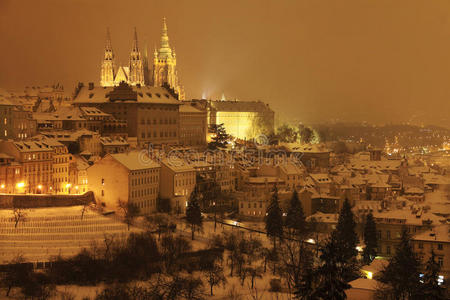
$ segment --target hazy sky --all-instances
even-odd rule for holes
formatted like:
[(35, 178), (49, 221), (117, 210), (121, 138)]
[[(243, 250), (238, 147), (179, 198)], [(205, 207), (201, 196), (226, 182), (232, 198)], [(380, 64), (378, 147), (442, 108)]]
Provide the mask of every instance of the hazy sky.
[(150, 55), (155, 45), (159, 45), (162, 17), (167, 17), (171, 45), (176, 47), (179, 74), (188, 98), (198, 98), (205, 94), (209, 97), (219, 98), (223, 92), (229, 98), (244, 100), (260, 99), (269, 103), (280, 118), (308, 122), (326, 121), (337, 119), (350, 121), (391, 122), (410, 121), (450, 125), (450, 0), (274, 0), (270, 1), (258, 0), (172, 0), (158, 1), (42, 0), (38, 1), (0, 0), (0, 87), (11, 89), (32, 85), (42, 85), (62, 82), (67, 90), (72, 90), (77, 81), (99, 83), (106, 27), (110, 27), (113, 45), (118, 63), (126, 64), (132, 44), (133, 28), (137, 27), (141, 51), (147, 42)]

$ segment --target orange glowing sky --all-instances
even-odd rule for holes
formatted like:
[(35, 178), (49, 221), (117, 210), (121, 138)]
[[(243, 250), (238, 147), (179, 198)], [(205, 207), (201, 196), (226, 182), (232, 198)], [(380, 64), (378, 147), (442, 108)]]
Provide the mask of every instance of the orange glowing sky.
[(167, 17), (171, 45), (176, 47), (179, 74), (188, 98), (200, 98), (202, 94), (219, 99), (223, 92), (227, 98), (246, 100), (260, 99), (268, 102), (280, 118), (308, 122), (328, 121), (334, 119), (350, 121), (431, 123), (450, 126), (450, 0), (258, 0), (226, 1), (205, 0), (133, 1), (44, 0), (38, 1), (0, 0), (0, 87), (10, 89), (61, 82), (70, 91), (78, 81), (98, 83), (106, 26), (110, 27), (114, 51), (120, 63), (126, 64), (131, 47), (133, 28), (137, 27), (141, 50), (147, 42), (150, 54), (159, 41), (162, 16)]

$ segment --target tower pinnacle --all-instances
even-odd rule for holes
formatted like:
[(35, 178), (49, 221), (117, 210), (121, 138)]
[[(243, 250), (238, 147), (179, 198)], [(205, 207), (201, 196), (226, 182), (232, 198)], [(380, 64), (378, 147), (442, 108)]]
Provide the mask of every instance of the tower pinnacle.
[(161, 40), (160, 52), (165, 52), (165, 53), (169, 52), (170, 53), (171, 51), (169, 43), (168, 31), (166, 22), (166, 18), (164, 16), (163, 20), (163, 24)]

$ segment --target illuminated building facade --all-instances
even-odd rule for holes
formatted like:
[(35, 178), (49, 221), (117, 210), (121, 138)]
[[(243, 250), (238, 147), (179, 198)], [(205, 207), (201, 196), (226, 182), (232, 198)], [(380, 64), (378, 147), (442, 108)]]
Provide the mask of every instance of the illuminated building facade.
[(44, 142), (30, 141), (3, 141), (0, 145), (0, 151), (5, 153), (10, 156), (14, 157), (16, 161), (22, 165), (23, 175), (23, 182), (16, 183), (15, 193), (52, 193), (52, 185), (53, 161), (54, 149), (49, 145)]
[(132, 86), (141, 85), (139, 86), (150, 85), (156, 87), (166, 87), (176, 93), (179, 100), (185, 100), (184, 88), (180, 85), (176, 66), (177, 60), (175, 50), (170, 48), (167, 25), (164, 17), (162, 32), (159, 49), (154, 50), (152, 71), (149, 68), (149, 62), (146, 48), (142, 57), (138, 44), (137, 32), (135, 28), (133, 43), (128, 66), (117, 66), (115, 62), (115, 57), (111, 41), (109, 30), (107, 30), (107, 34), (105, 50), (103, 60), (101, 67), (101, 76), (100, 85), (104, 87), (118, 86), (122, 81)]
[(206, 110), (201, 110), (189, 104), (184, 104), (179, 106), (179, 130), (180, 134), (179, 141), (180, 144), (186, 146), (201, 147), (206, 146), (207, 122), (207, 114)]
[(149, 143), (156, 144), (177, 144), (179, 141), (179, 106), (182, 101), (178, 101), (172, 91), (164, 87), (140, 86), (131, 86), (123, 82), (115, 87), (95, 87), (90, 84), (89, 87), (82, 86), (74, 100), (74, 106), (95, 107), (111, 115), (118, 120), (126, 123), (127, 134), (129, 138), (136, 138), (138, 145), (142, 146)]
[(210, 101), (208, 105), (208, 112), (209, 124), (224, 124), (226, 132), (236, 138), (244, 140), (255, 138), (263, 134), (266, 136), (274, 132), (274, 111), (266, 104), (260, 101)]
[(175, 50), (170, 47), (169, 42), (168, 31), (165, 18), (163, 20), (163, 26), (161, 40), (159, 49), (154, 51), (152, 84), (156, 87), (167, 86), (171, 89), (173, 89), (178, 96), (178, 100), (184, 100), (185, 96), (183, 87), (179, 83), (178, 75), (176, 67), (177, 62)]
[(94, 192), (96, 200), (101, 204), (117, 210), (118, 200), (128, 203), (132, 203), (139, 207), (141, 213), (143, 214), (156, 212), (156, 201), (159, 194), (159, 183), (160, 165), (146, 157), (141, 157), (141, 152), (137, 151), (132, 152), (116, 154), (108, 154), (103, 158), (87, 169), (88, 177), (88, 189)]
[(135, 28), (133, 43), (128, 66), (120, 66), (116, 68), (114, 52), (112, 46), (110, 34), (108, 29), (104, 56), (101, 68), (101, 79), (100, 84), (105, 87), (116, 86), (122, 81), (132, 85), (145, 85), (144, 76), (144, 62), (138, 47), (137, 33)]

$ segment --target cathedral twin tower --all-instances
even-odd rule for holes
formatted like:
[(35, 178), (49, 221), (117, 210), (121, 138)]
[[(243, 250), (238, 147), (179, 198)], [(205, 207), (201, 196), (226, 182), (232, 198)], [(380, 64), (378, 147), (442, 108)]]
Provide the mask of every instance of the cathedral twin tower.
[(142, 57), (138, 46), (137, 33), (135, 28), (133, 43), (128, 66), (120, 66), (116, 68), (109, 30), (107, 30), (107, 37), (105, 51), (101, 69), (101, 78), (100, 85), (105, 87), (116, 86), (122, 81), (134, 86), (139, 85), (167, 86), (175, 91), (179, 96), (180, 101), (184, 99), (184, 90), (179, 84), (176, 67), (176, 56), (175, 51), (170, 48), (166, 22), (164, 17), (160, 48), (154, 50), (153, 67), (151, 77), (148, 63), (148, 59), (146, 50), (144, 57)]

